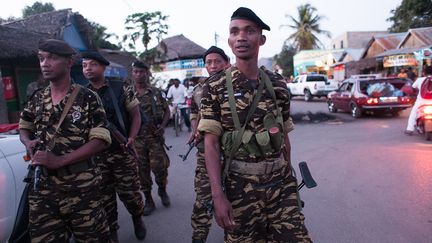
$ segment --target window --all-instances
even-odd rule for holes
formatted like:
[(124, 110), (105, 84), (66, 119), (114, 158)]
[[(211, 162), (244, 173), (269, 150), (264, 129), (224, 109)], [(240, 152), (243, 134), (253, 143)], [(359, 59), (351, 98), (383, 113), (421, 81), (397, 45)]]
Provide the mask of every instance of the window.
[(340, 41), (340, 48), (343, 49), (344, 48), (344, 44), (343, 41), (344, 40)]

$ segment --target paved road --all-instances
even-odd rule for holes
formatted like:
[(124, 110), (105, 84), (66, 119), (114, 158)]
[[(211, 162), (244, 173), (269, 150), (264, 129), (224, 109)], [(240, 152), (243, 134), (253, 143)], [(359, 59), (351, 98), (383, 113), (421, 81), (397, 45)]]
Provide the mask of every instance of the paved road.
[[(292, 146), (292, 157), (296, 170), (298, 162), (306, 160), (318, 184), (314, 189), (303, 189), (301, 195), (306, 204), (304, 211), (307, 226), (315, 242), (381, 242), (385, 243), (432, 242), (432, 142), (427, 142), (420, 136), (405, 136), (403, 132), (409, 112), (405, 111), (398, 117), (367, 117), (355, 120), (347, 114), (337, 112), (338, 122), (324, 122), (316, 124), (298, 124), (290, 135)], [(149, 234), (144, 242), (166, 243), (177, 242), (190, 242), (191, 229), (190, 224), (190, 214), (194, 199), (193, 180), (195, 163), (193, 155), (185, 162), (181, 162), (178, 155), (187, 149), (185, 132), (178, 138), (174, 137), (172, 128), (167, 128), (167, 144), (175, 146), (169, 153), (172, 160), (170, 170), (169, 186), (168, 190), (172, 200), (172, 207), (167, 209), (162, 206), (155, 189), (153, 193), (157, 200), (157, 209), (153, 215), (145, 218)], [(307, 103), (296, 97), (292, 103), (292, 113), (327, 111), (324, 99)], [(131, 219), (120, 205), (120, 242), (138, 242), (133, 235)], [(222, 242), (223, 233), (216, 225), (212, 229), (208, 242)]]

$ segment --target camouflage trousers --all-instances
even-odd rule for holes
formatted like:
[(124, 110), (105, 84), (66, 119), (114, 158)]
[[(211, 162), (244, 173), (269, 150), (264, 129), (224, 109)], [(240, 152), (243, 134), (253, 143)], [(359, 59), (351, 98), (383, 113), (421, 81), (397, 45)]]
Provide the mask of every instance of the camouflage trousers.
[(118, 229), (118, 219), (117, 202), (116, 193), (118, 196), (125, 206), (129, 213), (133, 216), (139, 216), (143, 214), (144, 204), (140, 189), (140, 184), (137, 163), (132, 156), (120, 150), (101, 153), (96, 158), (102, 169), (102, 178), (101, 189), (103, 196), (103, 200), (104, 208), (106, 212), (110, 231), (114, 231)]
[(87, 171), (62, 177), (49, 176), (51, 177), (42, 176), (40, 190), (34, 191), (32, 186), (29, 192), (29, 224), (31, 240), (33, 243), (40, 242), (68, 242), (73, 235), (75, 242), (110, 242), (109, 237), (109, 229), (107, 224), (105, 212), (101, 203), (101, 196), (99, 192), (99, 184), (102, 180), (98, 171), (96, 174), (97, 169), (89, 169)]
[(139, 168), (142, 191), (145, 192), (149, 192), (152, 190), (153, 180), (152, 182), (151, 172), (153, 172), (155, 179), (156, 184), (161, 188), (165, 188), (167, 184), (168, 170), (169, 164), (170, 166), (170, 161), (164, 147), (164, 140), (157, 138), (140, 138), (138, 137), (135, 142), (136, 149), (140, 158)]
[(205, 162), (204, 152), (197, 152), (197, 166), (195, 172), (195, 177), (194, 184), (196, 195), (196, 199), (193, 208), (191, 219), (191, 223), (193, 230), (192, 238), (206, 240), (212, 223), (213, 215), (213, 207), (212, 200), (211, 189), (206, 167)]
[(304, 223), (304, 215), (300, 212), (298, 204), (296, 191), (297, 183), (289, 167), (285, 167), (280, 170), (268, 175), (244, 175), (234, 172), (230, 172), (226, 182), (226, 192), (228, 199), (232, 204), (234, 219), (239, 226), (235, 229), (230, 231), (225, 231), (225, 242), (259, 243), (278, 242), (311, 242), (309, 235)]

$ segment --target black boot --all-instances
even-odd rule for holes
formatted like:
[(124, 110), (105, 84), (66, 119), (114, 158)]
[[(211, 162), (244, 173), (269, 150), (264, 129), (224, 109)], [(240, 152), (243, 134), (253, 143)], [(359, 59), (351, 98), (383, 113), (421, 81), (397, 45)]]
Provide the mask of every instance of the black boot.
[(158, 190), (158, 194), (161, 198), (162, 203), (165, 207), (169, 207), (170, 205), (170, 199), (165, 189), (166, 188), (159, 188)]
[(146, 228), (143, 220), (141, 216), (133, 216), (132, 219), (133, 219), (134, 231), (137, 239), (140, 240), (144, 240), (146, 236)]
[(145, 198), (145, 205), (143, 213), (144, 217), (145, 216), (151, 215), (152, 213), (155, 209), (155, 204), (152, 197), (150, 190), (149, 192), (144, 192)]
[(192, 243), (205, 243), (205, 241), (201, 239), (192, 239)]
[(110, 238), (111, 242), (116, 243), (118, 243), (119, 242), (118, 237), (117, 230), (113, 231), (110, 231)]

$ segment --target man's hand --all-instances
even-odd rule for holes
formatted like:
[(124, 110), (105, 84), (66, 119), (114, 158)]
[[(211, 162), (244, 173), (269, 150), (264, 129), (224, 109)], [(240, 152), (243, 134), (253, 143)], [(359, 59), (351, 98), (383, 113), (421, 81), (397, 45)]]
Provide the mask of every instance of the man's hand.
[(35, 165), (42, 165), (49, 169), (55, 170), (60, 168), (63, 166), (64, 156), (57, 156), (52, 153), (53, 152), (47, 151), (36, 151), (32, 159), (32, 164)]
[(227, 230), (231, 230), (238, 226), (235, 222), (234, 220), (233, 211), (231, 204), (227, 199), (225, 195), (219, 195), (221, 196), (213, 197), (214, 206), (215, 210), (215, 217), (216, 221), (220, 227)]
[(133, 148), (135, 144), (135, 138), (129, 137), (125, 146), (125, 147), (129, 147)]
[(25, 146), (28, 153), (29, 154), (31, 159), (32, 159), (34, 155), (33, 152), (36, 146), (40, 141), (39, 139), (33, 139), (35, 140), (30, 140), (24, 143)]

